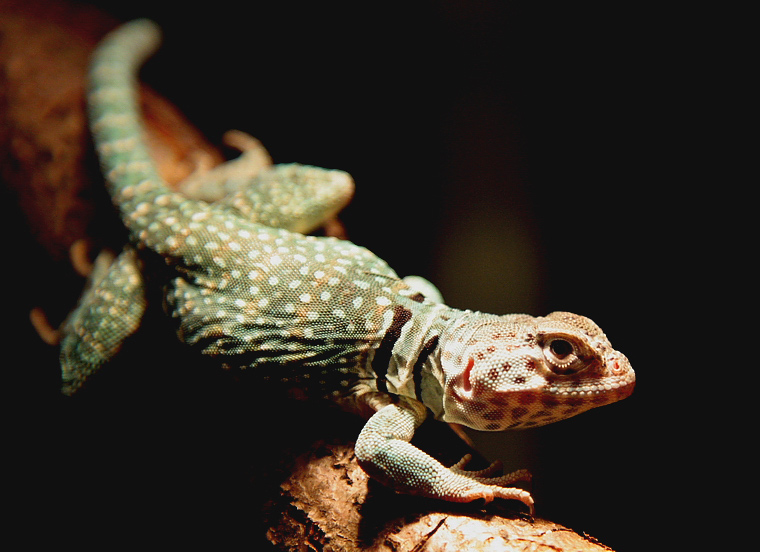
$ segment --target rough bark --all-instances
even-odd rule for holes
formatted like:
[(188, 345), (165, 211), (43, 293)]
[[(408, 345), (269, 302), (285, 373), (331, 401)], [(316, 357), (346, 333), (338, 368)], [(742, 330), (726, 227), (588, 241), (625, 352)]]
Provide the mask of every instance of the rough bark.
[(282, 550), (311, 549), (329, 551), (361, 550), (382, 551), (447, 551), (451, 550), (488, 551), (553, 550), (595, 551), (610, 550), (588, 536), (583, 536), (556, 523), (517, 512), (514, 504), (495, 504), (484, 507), (475, 505), (452, 505), (415, 497), (403, 497), (373, 482), (356, 463), (351, 443), (327, 444), (318, 442), (306, 453), (297, 457), (292, 473), (283, 481), (275, 510), (278, 517), (268, 525), (268, 538)]
[[(591, 539), (548, 521), (527, 517), (515, 504), (455, 505), (398, 495), (368, 479), (355, 460), (351, 443), (360, 426), (355, 419), (329, 411), (322, 418), (311, 407), (276, 404), (291, 417), (287, 421), (261, 400), (261, 394), (232, 391), (227, 382), (199, 383), (179, 399), (163, 391), (177, 386), (174, 379), (141, 399), (141, 418), (129, 409), (134, 395), (115, 403), (109, 399), (85, 398), (75, 412), (64, 411), (76, 420), (80, 440), (66, 439), (71, 457), (64, 477), (90, 482), (88, 492), (67, 483), (57, 501), (43, 495), (42, 500), (73, 510), (88, 508), (88, 519), (109, 519), (116, 531), (124, 528), (110, 513), (98, 515), (101, 499), (123, 519), (133, 510), (120, 497), (129, 495), (128, 483), (107, 494), (97, 487), (136, 470), (134, 459), (146, 455), (173, 457), (168, 432), (185, 449), (175, 455), (191, 463), (174, 479), (196, 491), (219, 480), (203, 476), (204, 461), (218, 469), (234, 466), (231, 486), (243, 488), (197, 501), (185, 510), (200, 510), (206, 520), (215, 500), (228, 506), (222, 512), (238, 511), (237, 524), (252, 524), (234, 532), (237, 540), (248, 534), (251, 546), (260, 547), (264, 533), (270, 546), (279, 550), (430, 550), (609, 550)], [(119, 243), (124, 235), (104, 190), (86, 128), (83, 90), (88, 55), (98, 38), (116, 23), (106, 15), (85, 7), (58, 2), (0, 2), (0, 150), (4, 231), (13, 232), (16, 257), (24, 255), (24, 270), (29, 280), (19, 293), (22, 298), (16, 317), (32, 306), (43, 306), (57, 321), (73, 306), (83, 280), (75, 276), (67, 258), (73, 243), (86, 238), (95, 248)], [(221, 156), (165, 99), (143, 88), (144, 108), (151, 148), (163, 176), (174, 184), (190, 173), (199, 152), (219, 161)], [(141, 481), (141, 508), (151, 511), (150, 502), (166, 500), (165, 506), (153, 506), (157, 512), (181, 511), (185, 494), (150, 496), (168, 477), (151, 465), (133, 478)], [(466, 449), (452, 434), (438, 435), (427, 443), (453, 463)], [(55, 357), (40, 346), (27, 345), (26, 369), (55, 371)], [(160, 345), (162, 354), (148, 354), (156, 363), (180, 364), (180, 356)], [(176, 412), (194, 409), (202, 413), (186, 416), (177, 428), (165, 421)], [(96, 449), (91, 443), (104, 435), (106, 425), (115, 454), (106, 455), (101, 441)], [(142, 362), (140, 344), (125, 353), (129, 367)], [(239, 457), (224, 459), (196, 454), (195, 448), (215, 448), (219, 454)], [(40, 285), (35, 278), (40, 274), (57, 274), (55, 287)], [(235, 438), (256, 443), (241, 447), (228, 445)], [(249, 399), (262, 403), (251, 414), (246, 410)], [(232, 424), (220, 435), (213, 421)], [(235, 433), (259, 425), (257, 433)], [(77, 456), (77, 445), (93, 448)], [(179, 377), (202, 377), (192, 370)], [(160, 344), (164, 335), (159, 330), (153, 337)], [(184, 441), (175, 436), (184, 432), (191, 437)], [(235, 426), (234, 418), (249, 418)], [(90, 453), (98, 455), (90, 468)]]

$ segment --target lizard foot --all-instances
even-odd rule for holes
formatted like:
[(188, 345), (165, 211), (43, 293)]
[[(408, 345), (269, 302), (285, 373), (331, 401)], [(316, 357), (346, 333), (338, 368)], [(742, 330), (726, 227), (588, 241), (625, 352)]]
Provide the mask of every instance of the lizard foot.
[(222, 140), (225, 145), (236, 149), (241, 152), (253, 152), (260, 156), (262, 161), (266, 161), (265, 165), (271, 165), (272, 161), (268, 152), (262, 143), (254, 137), (242, 131), (236, 130), (229, 130), (222, 135)]
[[(83, 277), (90, 278), (96, 268), (96, 263), (101, 268), (110, 265), (114, 258), (112, 253), (105, 251), (100, 253), (96, 261), (91, 260), (89, 252), (91, 244), (88, 239), (80, 239), (73, 242), (69, 249), (70, 262), (76, 273)], [(36, 307), (29, 312), (29, 319), (35, 331), (43, 342), (49, 345), (59, 346), (63, 338), (63, 332), (60, 327), (56, 328), (51, 324), (42, 308)]]
[(470, 471), (464, 469), (472, 459), (472, 454), (466, 454), (461, 460), (448, 469), (452, 472), (476, 483), (460, 495), (461, 501), (466, 502), (482, 499), (487, 503), (497, 498), (522, 501), (529, 509), (532, 516), (534, 512), (534, 502), (529, 492), (522, 489), (507, 486), (517, 481), (530, 481), (532, 477), (528, 470), (518, 470), (505, 475), (495, 475), (501, 473), (502, 465), (501, 461), (495, 461), (482, 470)]
[(80, 276), (87, 277), (93, 272), (94, 264), (91, 259), (90, 252), (91, 245), (89, 240), (85, 239), (78, 239), (72, 243), (69, 249), (69, 258), (73, 268)]

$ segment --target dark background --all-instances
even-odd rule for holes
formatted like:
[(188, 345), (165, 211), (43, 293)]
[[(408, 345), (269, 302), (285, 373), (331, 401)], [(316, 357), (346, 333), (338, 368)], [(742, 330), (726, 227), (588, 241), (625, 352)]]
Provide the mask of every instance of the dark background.
[[(730, 368), (718, 339), (731, 331), (722, 324), (725, 299), (714, 268), (745, 272), (741, 258), (727, 258), (727, 240), (710, 229), (730, 229), (736, 221), (721, 205), (721, 198), (737, 196), (719, 154), (721, 135), (712, 125), (723, 118), (726, 104), (712, 96), (709, 88), (726, 77), (714, 50), (722, 23), (709, 13), (687, 12), (657, 4), (591, 2), (571, 3), (441, 0), (403, 3), (208, 2), (199, 6), (137, 1), (119, 7), (97, 2), (118, 18), (153, 17), (165, 30), (165, 47), (146, 67), (142, 78), (178, 106), (215, 143), (228, 128), (243, 129), (263, 141), (277, 162), (298, 162), (348, 170), (356, 179), (357, 195), (343, 217), (351, 239), (377, 253), (401, 274), (422, 274), (437, 283), (451, 306), (499, 313), (568, 310), (589, 316), (605, 329), (614, 346), (628, 355), (638, 375), (637, 389), (630, 399), (558, 424), (512, 436), (488, 435), (484, 448), (513, 467), (531, 468), (539, 515), (589, 533), (619, 551), (638, 550), (657, 532), (682, 544), (673, 522), (699, 509), (726, 508), (729, 502), (713, 469), (730, 470), (735, 460), (724, 443), (729, 437), (710, 425), (713, 402), (728, 403), (719, 374)], [(714, 464), (714, 450), (721, 450), (720, 464)]]

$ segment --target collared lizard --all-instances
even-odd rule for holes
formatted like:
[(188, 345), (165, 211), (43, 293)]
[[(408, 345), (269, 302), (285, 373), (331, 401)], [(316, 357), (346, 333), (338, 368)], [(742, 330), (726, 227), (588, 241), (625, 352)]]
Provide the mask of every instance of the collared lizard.
[[(588, 318), (560, 311), (542, 317), (514, 314), (500, 316), (446, 307), (433, 285), (417, 278), (400, 278), (382, 259), (350, 241), (306, 235), (339, 211), (353, 195), (353, 181), (347, 173), (299, 165), (271, 165), (264, 149), (250, 139), (241, 158), (188, 180), (183, 193), (170, 189), (160, 178), (144, 142), (137, 100), (137, 71), (144, 60), (158, 47), (159, 31), (154, 23), (139, 19), (112, 32), (95, 51), (91, 67), (88, 101), (92, 133), (110, 194), (130, 235), (130, 244), (116, 257), (96, 264), (91, 285), (64, 326), (61, 357), (65, 393), (72, 394), (117, 353), (125, 339), (137, 329), (146, 306), (145, 286), (161, 286), (165, 312), (175, 320), (179, 340), (223, 369), (255, 376), (259, 386), (280, 385), (296, 390), (301, 397), (333, 399), (343, 407), (370, 416), (354, 445), (357, 457), (365, 472), (397, 490), (457, 502), (499, 498), (520, 500), (533, 511), (533, 499), (527, 491), (509, 485), (530, 476), (526, 470), (495, 477), (493, 468), (474, 472), (464, 470), (466, 459), (448, 468), (408, 442), (427, 415), (480, 430), (495, 431), (541, 426), (629, 396), (636, 380), (626, 356), (613, 349), (602, 330)], [(237, 178), (238, 184), (216, 193)]]

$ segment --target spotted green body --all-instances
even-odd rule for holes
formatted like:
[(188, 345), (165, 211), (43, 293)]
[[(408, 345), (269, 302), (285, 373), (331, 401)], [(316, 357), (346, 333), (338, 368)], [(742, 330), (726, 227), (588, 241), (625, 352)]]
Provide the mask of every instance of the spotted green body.
[(303, 397), (335, 399), (346, 408), (373, 412), (355, 445), (358, 458), (367, 472), (399, 490), (455, 501), (500, 498), (520, 500), (533, 509), (529, 493), (507, 485), (528, 475), (523, 471), (505, 476), (463, 471), (464, 463), (447, 468), (408, 442), (430, 411), (437, 419), (488, 431), (538, 426), (626, 397), (633, 389), (634, 375), (626, 358), (613, 349), (599, 327), (586, 318), (566, 312), (543, 317), (520, 315), (498, 316), (448, 308), (431, 285), (413, 277), (402, 279), (382, 260), (363, 247), (339, 239), (304, 235), (327, 221), (348, 202), (354, 187), (347, 173), (297, 165), (270, 165), (265, 152), (255, 143), (240, 158), (210, 172), (192, 177), (180, 192), (170, 190), (160, 178), (145, 146), (136, 99), (136, 74), (140, 64), (158, 45), (158, 31), (151, 22), (138, 21), (125, 25), (106, 38), (93, 57), (89, 100), (91, 127), (109, 190), (132, 240), (115, 261), (98, 269), (91, 287), (68, 323), (61, 353), (65, 392), (73, 393), (118, 351), (123, 341), (138, 328), (145, 304), (144, 266), (163, 266), (149, 281), (162, 287), (167, 315), (176, 320), (178, 339), (222, 368), (256, 376), (263, 386), (273, 382), (297, 389)]

